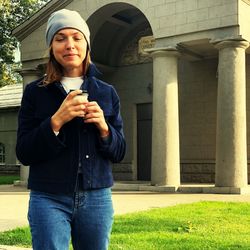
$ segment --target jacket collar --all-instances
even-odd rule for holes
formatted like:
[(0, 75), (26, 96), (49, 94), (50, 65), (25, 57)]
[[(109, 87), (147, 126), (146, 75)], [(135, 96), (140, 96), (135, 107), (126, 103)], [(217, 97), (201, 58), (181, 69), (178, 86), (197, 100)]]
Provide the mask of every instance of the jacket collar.
[[(95, 80), (93, 79), (97, 76), (102, 74), (97, 68), (95, 64), (93, 63), (92, 62), (89, 66), (87, 73), (84, 78), (84, 81), (81, 87), (82, 90), (89, 90), (89, 89), (94, 87), (99, 88), (99, 87)], [(55, 84), (57, 87), (58, 88), (62, 91), (64, 95), (68, 95), (67, 94), (64, 89), (60, 81), (57, 81), (52, 84), (52, 85), (50, 84), (45, 87), (47, 87), (51, 86)], [(43, 76), (41, 79), (37, 80), (38, 84), (38, 85), (43, 86), (42, 83), (42, 82), (44, 78)]]
[[(96, 76), (103, 74), (99, 71), (94, 63), (91, 63), (89, 66), (87, 73), (84, 78), (83, 84), (82, 84), (81, 88), (82, 90), (86, 90), (88, 91), (94, 87), (96, 88), (100, 88), (99, 87), (95, 80), (94, 80)], [(64, 89), (60, 81), (56, 81), (54, 84), (62, 91), (64, 95), (68, 95), (67, 94)]]
[(102, 74), (101, 73), (100, 71), (99, 71), (94, 63), (90, 63), (86, 76), (87, 74), (87, 77), (94, 77)]

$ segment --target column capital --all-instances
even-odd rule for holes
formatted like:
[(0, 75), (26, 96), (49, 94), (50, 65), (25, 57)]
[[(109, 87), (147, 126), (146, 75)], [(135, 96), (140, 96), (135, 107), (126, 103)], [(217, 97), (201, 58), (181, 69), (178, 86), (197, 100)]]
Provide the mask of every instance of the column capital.
[(225, 40), (223, 40), (216, 42), (214, 42), (215, 49), (216, 47), (218, 50), (231, 47), (237, 48), (241, 48), (245, 49), (249, 47), (249, 42), (245, 40), (229, 39)]
[(176, 47), (172, 47), (171, 46), (167, 47), (161, 47), (146, 49), (143, 51), (152, 57), (154, 58), (155, 57), (170, 57), (168, 56), (173, 57), (178, 57), (180, 56), (180, 52), (178, 51)]

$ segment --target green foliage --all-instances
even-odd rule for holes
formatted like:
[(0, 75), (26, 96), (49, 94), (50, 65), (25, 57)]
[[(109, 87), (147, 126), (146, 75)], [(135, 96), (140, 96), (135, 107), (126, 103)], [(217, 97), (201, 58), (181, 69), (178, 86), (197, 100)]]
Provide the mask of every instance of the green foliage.
[(20, 180), (20, 176), (12, 175), (8, 175), (4, 176), (0, 176), (0, 185), (11, 184), (13, 184), (14, 181), (19, 180)]
[(17, 83), (20, 79), (15, 72), (15, 69), (21, 64), (15, 64), (14, 59), (14, 54), (15, 50), (18, 46), (18, 42), (16, 38), (12, 34), (12, 30), (23, 22), (45, 4), (48, 0), (0, 0), (0, 87), (9, 84)]
[[(179, 250), (234, 250), (238, 249), (245, 250), (250, 249), (250, 240), (249, 236), (250, 232), (250, 203), (216, 202), (199, 202), (197, 203), (157, 209), (153, 209), (148, 211), (116, 216), (112, 232), (109, 250)], [(26, 246), (31, 246), (31, 239), (28, 227), (27, 228), (14, 230), (0, 233), (0, 244)]]
[(31, 246), (31, 240), (30, 231), (28, 227), (24, 228), (17, 228), (17, 229), (4, 232), (0, 233), (0, 244), (7, 245), (20, 245), (20, 241), (22, 246), (27, 246), (27, 247)]
[(177, 228), (177, 232), (184, 232), (191, 233), (194, 229), (194, 227), (191, 221), (188, 221), (188, 222), (182, 225), (181, 225)]
[(21, 83), (22, 80), (20, 74), (17, 73), (17, 72), (21, 67), (21, 63), (15, 63), (15, 62), (8, 64), (3, 62), (1, 65), (0, 74), (0, 87), (2, 87), (6, 85), (16, 84), (17, 83)]

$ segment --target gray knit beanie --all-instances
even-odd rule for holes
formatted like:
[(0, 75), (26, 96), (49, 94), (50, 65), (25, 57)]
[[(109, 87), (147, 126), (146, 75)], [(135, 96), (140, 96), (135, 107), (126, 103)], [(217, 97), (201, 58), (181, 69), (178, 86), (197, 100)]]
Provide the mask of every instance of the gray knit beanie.
[(48, 47), (50, 46), (54, 36), (59, 30), (66, 28), (73, 28), (78, 30), (84, 35), (86, 40), (88, 44), (89, 50), (90, 48), (90, 32), (87, 24), (83, 19), (78, 12), (65, 9), (62, 9), (53, 13), (52, 13), (48, 20), (47, 24), (46, 35), (46, 42)]

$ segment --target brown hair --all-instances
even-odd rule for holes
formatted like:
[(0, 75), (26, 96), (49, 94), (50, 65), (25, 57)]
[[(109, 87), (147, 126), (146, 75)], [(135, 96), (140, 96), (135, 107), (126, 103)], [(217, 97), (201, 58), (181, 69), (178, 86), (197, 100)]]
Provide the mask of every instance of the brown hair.
[[(43, 85), (47, 85), (56, 81), (60, 81), (63, 76), (63, 69), (62, 65), (57, 62), (53, 54), (52, 47), (50, 47), (49, 50), (49, 60), (46, 66), (46, 72), (45, 77), (43, 81)], [(85, 76), (87, 72), (90, 64), (91, 63), (90, 52), (88, 48), (86, 54), (86, 55), (84, 60), (82, 64), (83, 64), (83, 73)]]

